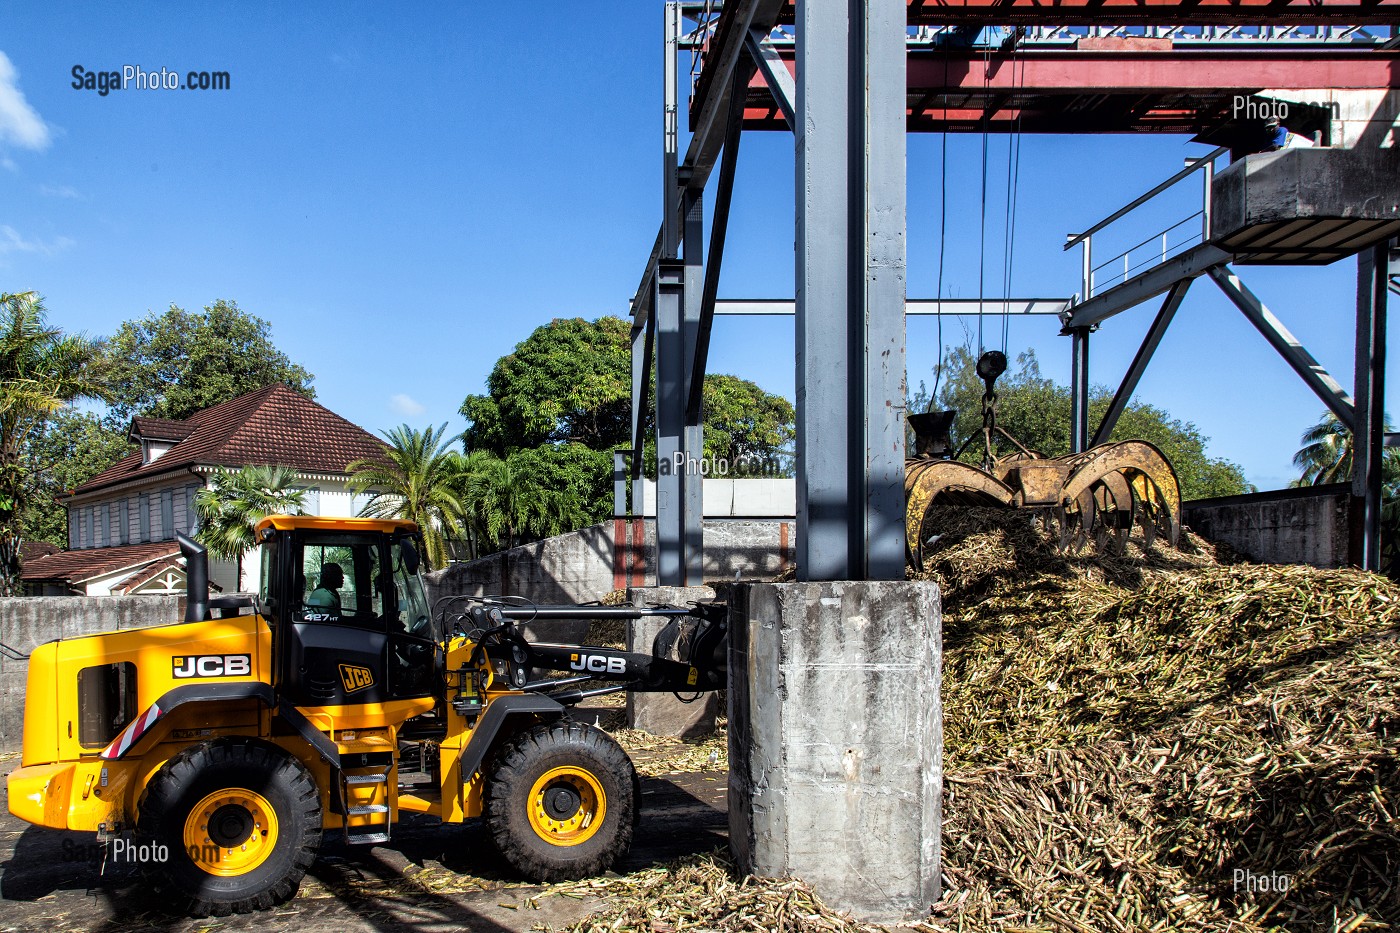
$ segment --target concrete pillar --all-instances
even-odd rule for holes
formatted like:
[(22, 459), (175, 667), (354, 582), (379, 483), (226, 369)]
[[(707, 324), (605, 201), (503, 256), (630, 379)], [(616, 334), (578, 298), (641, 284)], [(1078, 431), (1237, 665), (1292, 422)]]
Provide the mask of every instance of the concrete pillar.
[[(704, 693), (691, 702), (684, 702), (672, 693), (627, 693), (627, 726), (655, 735), (690, 739), (715, 732), (719, 703), (717, 693)], [(653, 606), (684, 607), (692, 603), (715, 600), (717, 593), (709, 586), (674, 587), (660, 586), (628, 589), (630, 604), (639, 607)], [(669, 620), (662, 618), (644, 618), (628, 621), (627, 651), (651, 654), (654, 639)]]
[(929, 582), (738, 583), (732, 588), (729, 674), (730, 836), (740, 872), (771, 877), (796, 877), (810, 884), (827, 904), (867, 921), (890, 923), (925, 917), (940, 893), (939, 874), (942, 775), (941, 668), (941, 610), (937, 585)]

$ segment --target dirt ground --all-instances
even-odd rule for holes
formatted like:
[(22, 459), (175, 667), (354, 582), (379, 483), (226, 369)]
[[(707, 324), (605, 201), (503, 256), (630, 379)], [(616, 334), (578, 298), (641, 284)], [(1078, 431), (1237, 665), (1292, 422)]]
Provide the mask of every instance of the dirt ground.
[[(186, 933), (237, 931), (323, 933), (475, 931), (501, 933), (560, 928), (608, 905), (605, 898), (589, 892), (587, 883), (550, 888), (523, 884), (499, 868), (479, 822), (447, 828), (422, 817), (399, 823), (391, 843), (367, 847), (328, 842), (293, 900), (270, 912), (219, 919), (194, 920), (168, 916), (150, 893), (138, 868), (106, 865), (85, 857), (94, 836), (36, 828), (9, 816), (7, 802), (0, 814), (0, 931), (91, 931), (105, 933), (152, 930)], [(642, 778), (643, 813), (629, 857), (618, 867), (624, 872), (727, 845), (725, 772), (711, 771)], [(19, 761), (0, 761), (0, 774), (8, 774)], [(635, 753), (638, 765), (661, 752)]]

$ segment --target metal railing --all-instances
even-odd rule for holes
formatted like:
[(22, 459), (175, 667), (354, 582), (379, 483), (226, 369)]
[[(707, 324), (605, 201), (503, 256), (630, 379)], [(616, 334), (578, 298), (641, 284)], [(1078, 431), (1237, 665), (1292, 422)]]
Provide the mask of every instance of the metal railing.
[[(1162, 263), (1185, 249), (1207, 242), (1210, 238), (1212, 210), (1212, 187), (1216, 160), (1229, 151), (1228, 147), (1219, 147), (1207, 155), (1189, 161), (1182, 170), (1082, 232), (1068, 235), (1064, 250), (1082, 245), (1082, 270), (1081, 289), (1075, 300), (1085, 301), (1104, 288), (1126, 281), (1139, 270)], [(1104, 261), (1096, 264), (1093, 248), (1094, 236), (1146, 203), (1189, 179), (1200, 173), (1200, 208)]]

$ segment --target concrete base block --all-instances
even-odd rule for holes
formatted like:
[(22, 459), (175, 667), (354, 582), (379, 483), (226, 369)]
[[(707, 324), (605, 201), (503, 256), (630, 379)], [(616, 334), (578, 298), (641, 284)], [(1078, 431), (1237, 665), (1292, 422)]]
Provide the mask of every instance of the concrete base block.
[[(682, 702), (672, 693), (628, 693), (627, 698), (628, 726), (654, 735), (690, 739), (714, 733), (719, 705), (716, 692), (702, 694), (692, 702)], [(653, 587), (629, 589), (629, 597), (633, 607), (664, 606), (684, 607), (692, 603), (714, 600), (717, 596), (711, 586), (691, 587)], [(655, 637), (668, 621), (662, 618), (642, 618), (629, 622), (627, 648), (631, 652), (651, 654)]]
[(935, 583), (901, 582), (743, 583), (732, 587), (729, 676), (729, 833), (740, 872), (770, 877), (796, 877), (809, 883), (827, 904), (867, 921), (891, 923), (925, 917), (940, 893), (939, 865), (942, 779), (941, 666), (941, 610)]

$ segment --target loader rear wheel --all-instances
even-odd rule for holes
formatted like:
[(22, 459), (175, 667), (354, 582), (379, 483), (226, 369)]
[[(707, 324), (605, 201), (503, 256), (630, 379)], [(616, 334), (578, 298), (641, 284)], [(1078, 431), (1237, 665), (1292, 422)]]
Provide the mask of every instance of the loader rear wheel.
[(220, 916), (269, 908), (290, 898), (316, 856), (323, 832), (319, 790), (303, 765), (277, 746), (247, 737), (229, 737), (190, 746), (169, 760), (150, 781), (139, 807), (138, 831), (160, 847), (167, 860), (146, 865), (148, 874), (175, 909), (196, 916)]
[(601, 730), (574, 722), (555, 722), (528, 729), (510, 739), (497, 755), (485, 788), (484, 811), (491, 839), (503, 858), (529, 880), (548, 882), (584, 878), (606, 871), (629, 849), (634, 825), (636, 774), (631, 762), (621, 747)]

